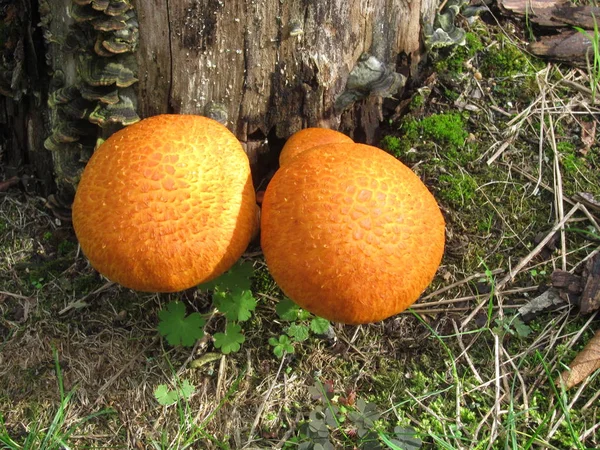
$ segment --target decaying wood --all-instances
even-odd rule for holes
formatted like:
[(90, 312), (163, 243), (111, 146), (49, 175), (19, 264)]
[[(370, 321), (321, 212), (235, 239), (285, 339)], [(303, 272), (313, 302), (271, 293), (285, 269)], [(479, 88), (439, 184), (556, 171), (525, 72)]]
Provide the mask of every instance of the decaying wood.
[(589, 38), (580, 32), (572, 30), (567, 30), (555, 35), (542, 37), (538, 42), (534, 42), (529, 46), (529, 50), (534, 54), (538, 56), (583, 67), (586, 67), (588, 63), (588, 53), (593, 49)]
[[(332, 0), (313, 2), (302, 0), (199, 0), (183, 1), (161, 0), (132, 0), (137, 18), (139, 40), (135, 57), (138, 82), (130, 88), (137, 93), (137, 112), (142, 118), (162, 113), (204, 114), (208, 107), (216, 106), (227, 114), (227, 125), (242, 142), (257, 172), (276, 161), (276, 148), (292, 133), (306, 126), (321, 126), (340, 129), (360, 141), (371, 143), (377, 141), (382, 112), (382, 98), (368, 97), (341, 111), (335, 109), (335, 101), (345, 89), (349, 75), (363, 53), (372, 54), (391, 71), (415, 75), (421, 52), (421, 25), (433, 21), (438, 0)], [(37, 175), (58, 183), (58, 202), (66, 205), (88, 156), (72, 145), (52, 153), (44, 148), (44, 142), (56, 126), (55, 113), (47, 105), (48, 95), (59, 87), (76, 85), (78, 78), (78, 64), (81, 49), (69, 49), (68, 38), (76, 21), (71, 13), (74, 5), (86, 3), (72, 0), (0, 0), (0, 20), (6, 5), (17, 4), (21, 43), (25, 56), (33, 56), (32, 61), (46, 65), (38, 70), (31, 64), (22, 64), (23, 68), (35, 83), (35, 90), (30, 83), (25, 96), (15, 99), (0, 97), (0, 124), (13, 131), (11, 136), (0, 135), (0, 145), (13, 154), (9, 159), (14, 170), (9, 176), (18, 175), (24, 163), (41, 158)], [(111, 129), (99, 131), (98, 137), (106, 138)], [(44, 197), (55, 189), (47, 188), (43, 192)]]
[(596, 256), (588, 261), (586, 265), (586, 271), (587, 279), (581, 295), (580, 311), (584, 314), (593, 312), (600, 309), (600, 254), (597, 254)]
[[(175, 2), (164, 0), (136, 1), (140, 28), (140, 46), (137, 56), (140, 75), (138, 86), (139, 109), (142, 116), (168, 112), (202, 114), (209, 103), (221, 104), (226, 110), (230, 127), (249, 150), (258, 153), (266, 151), (265, 139), (285, 138), (302, 127), (317, 126), (340, 128), (369, 142), (375, 141), (380, 117), (381, 102), (371, 99), (361, 102), (360, 106), (341, 113), (334, 110), (335, 100), (344, 90), (348, 75), (364, 52), (370, 53), (395, 70), (410, 71), (419, 60), (421, 17), (432, 17), (437, 1), (392, 2), (380, 0), (333, 0), (320, 2), (257, 0)], [(404, 67), (400, 67), (400, 55), (405, 55)]]
[[(521, 17), (530, 23), (541, 27), (561, 29), (568, 26), (569, 30), (561, 30), (558, 35), (543, 36), (530, 46), (530, 51), (538, 56), (583, 67), (587, 66), (592, 48), (590, 37), (594, 35), (595, 18), (600, 16), (600, 8), (591, 6), (576, 6), (565, 0), (498, 0), (499, 7), (505, 14)], [(572, 30), (573, 26), (582, 28), (587, 34)]]
[(574, 5), (567, 0), (499, 0), (498, 5), (505, 14), (517, 15), (525, 19), (526, 18), (529, 23), (544, 27), (553, 27), (576, 26), (581, 28), (594, 30), (594, 18), (600, 18), (600, 7), (590, 6), (580, 6)]
[(558, 292), (561, 298), (570, 303), (578, 303), (580, 295), (583, 289), (583, 282), (582, 277), (562, 270), (555, 270), (551, 276), (551, 281), (552, 285)]
[(499, 0), (498, 5), (503, 13), (510, 15), (515, 15), (522, 18), (527, 19), (530, 23), (534, 23), (540, 26), (554, 27), (562, 25), (554, 19), (554, 12), (559, 5), (568, 3), (568, 0)]

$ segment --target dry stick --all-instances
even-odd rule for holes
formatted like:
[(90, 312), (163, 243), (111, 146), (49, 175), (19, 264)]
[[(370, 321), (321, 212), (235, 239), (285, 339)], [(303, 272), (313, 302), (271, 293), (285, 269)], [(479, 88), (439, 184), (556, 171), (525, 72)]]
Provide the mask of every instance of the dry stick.
[[(410, 313), (419, 314), (432, 314), (454, 312), (461, 312), (472, 311), (472, 307), (457, 307), (450, 310), (447, 308), (418, 309), (412, 309), (401, 312), (400, 314), (412, 314)], [(493, 310), (514, 309), (518, 309), (528, 302), (524, 301), (523, 303), (512, 305), (493, 306)]]
[(549, 70), (547, 69), (545, 73), (545, 82), (543, 88), (538, 77), (538, 86), (540, 90), (541, 94), (540, 128), (539, 136), (538, 151), (538, 162), (539, 172), (534, 191), (535, 193), (539, 187), (542, 182), (543, 155), (544, 129), (545, 122), (544, 118), (546, 107), (546, 92), (548, 76)]
[(581, 410), (584, 411), (586, 410), (593, 405), (597, 403), (596, 402), (600, 396), (600, 390), (597, 390), (595, 394), (590, 398), (586, 404), (582, 406)]
[(503, 352), (508, 359), (506, 360), (513, 368), (518, 379), (519, 379), (521, 387), (521, 391), (523, 398), (523, 407), (526, 417), (529, 418), (529, 408), (527, 392), (525, 382), (518, 368), (514, 363), (513, 358), (511, 358), (507, 351), (502, 347)]
[(31, 300), (32, 298), (33, 297), (22, 296), (24, 295), (18, 294), (17, 294), (5, 291), (0, 291), (0, 295), (2, 295), (10, 297), (17, 299), (27, 300)]
[(579, 261), (570, 269), (569, 273), (574, 273), (577, 268), (581, 265), (585, 263), (590, 259), (594, 257), (596, 254), (600, 253), (600, 246), (598, 246), (598, 247), (585, 257), (583, 258)]
[[(482, 297), (489, 297), (489, 293), (484, 294), (478, 294), (461, 297), (433, 302), (418, 303), (415, 307), (420, 307), (427, 308), (431, 307), (463, 302), (473, 300), (478, 300)], [(518, 293), (528, 292), (535, 291), (539, 289), (539, 285), (534, 285), (536, 286), (531, 286), (507, 290), (503, 292), (506, 295)]]
[(600, 422), (598, 423), (597, 423), (590, 428), (584, 432), (582, 433), (580, 438), (582, 442), (586, 440), (588, 437), (589, 436), (594, 434), (599, 427), (600, 429)]
[(116, 283), (109, 281), (107, 283), (95, 290), (89, 293), (77, 300), (70, 302), (66, 307), (59, 311), (59, 315), (62, 315), (74, 308), (82, 308), (88, 305), (85, 301), (89, 298), (106, 290)]
[(274, 379), (270, 386), (256, 415), (249, 433), (248, 438), (246, 445), (247, 447), (252, 441), (252, 437), (259, 422), (263, 411), (264, 411), (267, 402), (274, 388), (276, 382), (279, 376), (283, 366), (285, 359), (285, 354), (281, 359), (281, 361), (278, 370)]
[[(435, 296), (437, 296), (449, 290), (467, 283), (473, 280), (473, 279), (485, 277), (488, 275), (484, 272), (482, 273), (478, 273), (471, 275), (466, 278), (443, 287), (429, 294), (422, 298), (422, 300), (426, 300)], [(490, 273), (493, 275), (499, 274), (504, 272), (504, 269), (495, 269)]]
[[(581, 93), (587, 95), (591, 97), (592, 95), (592, 91), (588, 88), (576, 82), (570, 80), (562, 79), (560, 81), (561, 85), (562, 84), (580, 92)], [(594, 102), (594, 104), (600, 104), (600, 98), (596, 98)]]
[(514, 141), (515, 137), (515, 134), (504, 141), (496, 151), (486, 162), (488, 166), (492, 164)]
[(490, 441), (487, 448), (489, 450), (492, 446), (495, 441), (498, 434), (498, 425), (500, 421), (501, 388), (500, 381), (499, 347), (499, 339), (498, 335), (494, 333), (493, 335), (494, 339), (494, 351), (495, 359), (494, 357), (495, 371), (495, 392), (496, 400), (494, 406), (494, 411), (492, 425), (490, 435)]
[[(554, 125), (552, 116), (549, 115), (550, 144), (553, 151), (554, 157), (553, 159), (554, 171), (555, 203), (556, 210), (558, 214), (558, 220), (561, 221), (564, 217), (564, 205), (562, 183), (562, 178), (558, 153), (556, 145), (556, 139), (554, 131)], [(562, 270), (567, 271), (566, 248), (566, 233), (563, 225), (560, 229)]]
[(479, 374), (472, 361), (468, 354), (467, 348), (466, 348), (462, 339), (462, 335), (461, 335), (455, 320), (452, 320), (452, 324), (455, 332), (457, 336), (457, 340), (462, 352), (457, 359), (464, 355), (464, 357), (468, 364), (476, 379), (479, 383), (483, 383), (483, 380)]
[[(511, 269), (507, 275), (499, 282), (496, 285), (495, 289), (497, 293), (500, 293), (501, 289), (509, 282), (513, 280), (516, 275), (538, 254), (551, 239), (552, 237), (576, 211), (580, 209), (580, 204), (576, 203), (571, 209), (563, 218), (561, 221), (556, 224), (547, 235), (529, 254), (522, 258), (515, 268)], [(482, 301), (461, 324), (461, 328), (464, 328), (483, 307), (486, 303)]]
[(218, 375), (216, 389), (216, 398), (221, 399), (222, 397), (223, 383), (224, 383), (226, 367), (226, 356), (222, 355), (221, 359), (220, 359)]

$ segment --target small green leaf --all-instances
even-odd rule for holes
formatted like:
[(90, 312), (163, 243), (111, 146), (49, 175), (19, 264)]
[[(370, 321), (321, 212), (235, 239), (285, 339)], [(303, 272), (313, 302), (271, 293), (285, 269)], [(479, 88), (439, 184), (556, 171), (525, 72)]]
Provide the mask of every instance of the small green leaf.
[(158, 330), (160, 334), (166, 338), (168, 343), (173, 346), (181, 345), (186, 346), (193, 346), (197, 340), (204, 336), (204, 332), (203, 328), (206, 322), (199, 313), (192, 313), (186, 317), (186, 313), (185, 306), (179, 302), (170, 302), (158, 314), (160, 321), (158, 325)]
[(293, 321), (297, 320), (300, 308), (299, 306), (295, 304), (292, 300), (285, 296), (283, 299), (276, 304), (275, 308), (276, 312), (281, 319), (287, 321)]
[(242, 322), (248, 320), (251, 316), (256, 307), (257, 303), (251, 291), (247, 290), (237, 292), (229, 293), (219, 291), (215, 292), (213, 298), (216, 308), (223, 313), (228, 320)]
[(292, 338), (295, 342), (302, 342), (308, 339), (309, 334), (309, 330), (307, 326), (299, 324), (293, 323), (288, 327), (286, 332), (288, 336)]
[(518, 336), (522, 338), (525, 338), (530, 335), (532, 331), (530, 327), (523, 322), (520, 317), (517, 316), (516, 315), (512, 321), (512, 325), (514, 328)]
[(252, 280), (251, 279), (254, 273), (253, 263), (246, 261), (238, 261), (231, 269), (216, 279), (200, 285), (198, 288), (204, 291), (209, 290), (217, 290), (222, 292), (227, 291), (233, 293), (251, 289)]
[(380, 433), (380, 437), (392, 450), (396, 450), (399, 448), (402, 450), (416, 450), (420, 449), (422, 445), (422, 441), (416, 436), (416, 432), (413, 428), (409, 427), (405, 427), (395, 426), (394, 431), (396, 438), (391, 440), (391, 442), (398, 447), (392, 447), (388, 441), (387, 436), (385, 436)]
[(194, 386), (187, 380), (183, 380), (180, 386), (173, 390), (168, 389), (167, 385), (163, 384), (158, 385), (154, 392), (154, 395), (156, 399), (161, 405), (168, 406), (176, 403), (180, 399), (188, 400), (191, 396), (194, 391)]
[(161, 384), (157, 386), (154, 392), (154, 395), (157, 401), (162, 405), (166, 406), (176, 403), (176, 395), (173, 395), (175, 391), (169, 391), (167, 386), (165, 384)]
[(228, 323), (226, 327), (225, 333), (216, 333), (214, 336), (214, 344), (216, 348), (220, 348), (222, 353), (227, 354), (239, 351), (241, 344), (245, 341), (245, 337), (241, 332), (241, 326), (234, 323)]
[(315, 333), (318, 334), (326, 334), (329, 329), (330, 325), (330, 322), (326, 319), (318, 317), (315, 317), (315, 318), (311, 320), (310, 325), (311, 330)]
[(349, 414), (349, 417), (359, 429), (365, 432), (370, 429), (374, 426), (374, 422), (380, 418), (380, 414), (377, 410), (377, 406), (373, 403), (367, 403), (362, 399), (358, 399), (356, 403), (357, 411), (354, 411)]
[(274, 347), (273, 350), (274, 354), (279, 358), (283, 357), (285, 353), (294, 353), (294, 347), (290, 339), (287, 335), (280, 335), (279, 339), (272, 337), (268, 341), (270, 345)]

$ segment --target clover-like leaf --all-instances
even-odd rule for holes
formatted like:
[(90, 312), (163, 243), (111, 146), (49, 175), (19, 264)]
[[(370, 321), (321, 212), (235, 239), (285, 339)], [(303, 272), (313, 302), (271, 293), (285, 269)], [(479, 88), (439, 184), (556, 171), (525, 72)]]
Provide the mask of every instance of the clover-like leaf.
[(154, 392), (154, 395), (156, 399), (161, 405), (168, 406), (176, 403), (179, 399), (183, 399), (188, 400), (191, 396), (194, 391), (194, 387), (188, 380), (184, 380), (176, 389), (172, 390), (168, 389), (167, 385), (163, 384), (158, 385)]
[(252, 311), (255, 310), (257, 303), (251, 291), (247, 290), (242, 291), (226, 292), (216, 291), (213, 297), (216, 308), (223, 313), (228, 320), (242, 322), (248, 320), (252, 315)]
[(199, 313), (195, 312), (186, 317), (186, 310), (184, 305), (179, 302), (170, 302), (158, 314), (160, 321), (158, 325), (158, 330), (161, 335), (165, 337), (168, 343), (173, 346), (181, 345), (184, 346), (193, 346), (197, 340), (204, 336), (204, 332), (203, 328), (206, 322)]
[(223, 354), (228, 354), (232, 352), (236, 352), (240, 350), (241, 345), (245, 340), (244, 336), (241, 332), (241, 326), (234, 323), (228, 323), (226, 327), (225, 333), (215, 333), (214, 338), (214, 344), (216, 348), (220, 348)]
[(254, 273), (254, 269), (252, 263), (247, 261), (238, 261), (231, 269), (216, 279), (203, 284), (198, 287), (202, 290), (217, 290), (223, 292), (228, 291), (232, 293), (238, 293), (242, 291), (250, 290), (252, 282), (251, 279)]
[(358, 432), (361, 437), (370, 429), (374, 426), (374, 422), (379, 419), (380, 415), (375, 404), (366, 402), (362, 399), (357, 399), (356, 405), (357, 411), (350, 412), (349, 417), (358, 428)]
[(294, 321), (298, 319), (300, 307), (287, 297), (285, 297), (277, 303), (275, 307), (275, 311), (282, 320), (289, 321)]
[(287, 353), (294, 353), (294, 347), (290, 339), (287, 335), (281, 335), (278, 339), (272, 336), (268, 341), (270, 345), (274, 347), (273, 350), (274, 354), (279, 358), (281, 358)]
[(310, 324), (310, 328), (314, 333), (319, 334), (326, 334), (329, 329), (330, 325), (330, 322), (326, 319), (318, 317), (316, 317), (311, 320)]
[(288, 327), (286, 331), (287, 335), (297, 342), (302, 342), (309, 338), (309, 331), (307, 326), (299, 324), (293, 323)]

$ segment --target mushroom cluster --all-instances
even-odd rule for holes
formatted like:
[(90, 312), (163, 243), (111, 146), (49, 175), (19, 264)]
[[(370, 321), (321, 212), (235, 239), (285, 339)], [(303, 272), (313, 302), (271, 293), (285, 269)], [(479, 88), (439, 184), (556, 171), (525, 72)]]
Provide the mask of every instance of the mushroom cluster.
[[(431, 282), (441, 261), (445, 241), (444, 219), (434, 198), (415, 173), (392, 156), (377, 148), (357, 143), (337, 131), (309, 127), (293, 135), (287, 142), (280, 155), (280, 167), (267, 187), (262, 204), (261, 243), (267, 265), (273, 277), (285, 294), (308, 311), (333, 321), (354, 324), (375, 322), (396, 314), (410, 306)], [(187, 115), (159, 115), (144, 120), (115, 133), (98, 148), (89, 161), (82, 176), (73, 205), (73, 225), (83, 251), (95, 268), (110, 279), (134, 290), (160, 292), (179, 291), (213, 279), (226, 271), (240, 258), (258, 227), (259, 217), (248, 158), (234, 135), (223, 125), (207, 117)]]
[(336, 132), (325, 130), (303, 130), (289, 140), (282, 152), (281, 165), (267, 187), (262, 204), (261, 225), (261, 244), (269, 271), (285, 294), (306, 310), (333, 321), (354, 324), (375, 322), (399, 313), (414, 303), (433, 278), (440, 263), (444, 249), (445, 229), (444, 219), (434, 198), (415, 173), (392, 156), (375, 147), (350, 142)]
[(94, 268), (111, 280), (135, 290), (154, 292), (175, 292), (212, 280), (226, 271), (240, 258), (258, 227), (258, 214), (248, 159), (236, 137), (223, 125), (207, 117), (188, 115), (160, 115), (145, 119), (112, 135), (92, 155), (82, 175), (73, 204), (73, 225), (82, 249)]

